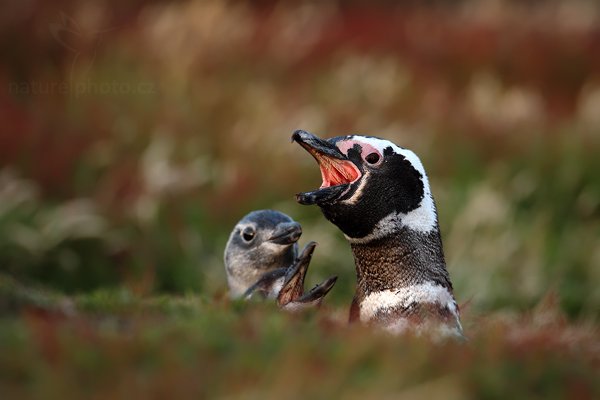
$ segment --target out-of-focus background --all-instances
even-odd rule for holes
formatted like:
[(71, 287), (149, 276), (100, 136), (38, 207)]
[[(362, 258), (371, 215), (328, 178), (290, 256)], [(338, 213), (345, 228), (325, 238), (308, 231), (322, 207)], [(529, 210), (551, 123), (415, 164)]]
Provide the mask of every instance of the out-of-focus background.
[[(475, 330), (486, 315), (515, 316), (548, 306), (563, 324), (589, 323), (600, 317), (600, 6), (594, 0), (525, 2), (492, 0), (411, 2), (358, 2), (108, 1), (4, 1), (0, 13), (0, 300), (7, 347), (27, 349), (30, 342), (47, 344), (44, 332), (55, 329), (55, 314), (70, 315), (68, 310), (109, 306), (160, 298), (161, 319), (173, 308), (169, 301), (202, 302), (203, 327), (224, 326), (223, 342), (195, 341), (200, 360), (207, 355), (197, 348), (243, 347), (229, 329), (237, 317), (248, 323), (248, 316), (225, 301), (226, 284), (221, 254), (234, 223), (252, 209), (273, 208), (287, 213), (303, 225), (302, 243), (318, 241), (307, 286), (335, 273), (340, 279), (326, 302), (334, 309), (347, 309), (356, 283), (352, 255), (343, 235), (321, 216), (317, 208), (296, 205), (293, 194), (319, 186), (321, 176), (312, 158), (289, 140), (293, 130), (301, 128), (323, 137), (360, 133), (384, 137), (417, 152), (427, 169), (437, 203), (448, 266), (459, 302), (465, 304), (465, 328)], [(37, 382), (34, 390), (56, 388), (24, 360), (19, 370), (12, 362), (0, 363), (17, 382)], [(554, 395), (590, 394), (584, 378)], [(475, 381), (492, 394), (507, 386), (485, 377)], [(217, 386), (197, 393), (239, 395), (235, 387)], [(274, 392), (297, 381), (285, 374)], [(356, 372), (360, 382), (372, 382), (369, 370)], [(258, 359), (277, 364), (266, 347)], [(51, 360), (74, 360), (49, 349)], [(212, 304), (226, 316), (211, 315)], [(293, 351), (288, 363), (301, 362)], [(180, 335), (197, 336), (186, 327)], [(18, 349), (15, 357), (28, 360)], [(325, 388), (339, 394), (336, 385)]]

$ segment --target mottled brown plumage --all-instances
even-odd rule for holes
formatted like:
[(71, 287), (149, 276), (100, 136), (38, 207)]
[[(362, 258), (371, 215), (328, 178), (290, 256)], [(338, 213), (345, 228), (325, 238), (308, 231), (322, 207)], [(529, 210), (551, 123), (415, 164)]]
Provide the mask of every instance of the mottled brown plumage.
[(433, 245), (433, 243), (441, 243), (438, 229), (426, 234), (411, 232), (404, 228), (396, 234), (371, 241), (367, 243), (351, 243), (357, 274), (357, 298), (360, 302), (366, 294), (378, 291), (395, 289), (429, 282), (433, 282), (451, 291), (452, 287), (445, 265), (443, 252), (441, 246)]

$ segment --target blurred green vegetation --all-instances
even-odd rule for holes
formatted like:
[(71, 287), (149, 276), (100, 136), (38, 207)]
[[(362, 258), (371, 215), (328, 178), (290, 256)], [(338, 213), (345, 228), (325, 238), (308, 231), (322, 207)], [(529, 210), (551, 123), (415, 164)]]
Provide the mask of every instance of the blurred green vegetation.
[(68, 297), (41, 288), (28, 288), (3, 277), (0, 281), (0, 308), (8, 316), (18, 312), (19, 318), (0, 319), (0, 384), (7, 398), (78, 398), (90, 396), (104, 398), (152, 397), (202, 398), (211, 397), (257, 398), (375, 398), (386, 397), (419, 399), (440, 398), (457, 399), (506, 398), (531, 399), (596, 398), (600, 393), (597, 381), (599, 356), (596, 327), (590, 323), (567, 324), (551, 298), (530, 312), (520, 316), (498, 313), (482, 318), (469, 331), (471, 336), (468, 344), (453, 341), (436, 343), (417, 337), (394, 337), (356, 326), (348, 327), (341, 323), (342, 317), (331, 310), (295, 315), (279, 312), (274, 304), (231, 302), (224, 297), (208, 299), (195, 295), (181, 297), (172, 295), (141, 299), (125, 291), (103, 290)]
[[(13, 345), (5, 354), (18, 358), (18, 364), (10, 367), (15, 379), (33, 384), (4, 392), (13, 399), (31, 395), (42, 398), (58, 398), (60, 394), (77, 398), (93, 392), (100, 397), (125, 398), (134, 393), (143, 396), (190, 398), (209, 397), (215, 393), (236, 397), (305, 398), (298, 393), (317, 398), (399, 396), (409, 398), (505, 398), (521, 392), (516, 398), (558, 399), (563, 398), (593, 398), (598, 392), (590, 392), (586, 385), (594, 376), (589, 364), (574, 356), (546, 356), (547, 364), (541, 366), (539, 360), (549, 349), (544, 346), (532, 347), (522, 358), (519, 349), (505, 349), (496, 342), (483, 342), (477, 344), (507, 351), (508, 355), (486, 354), (473, 355), (471, 351), (449, 346), (441, 350), (421, 340), (409, 339), (399, 344), (385, 337), (375, 338), (354, 332), (315, 338), (310, 329), (319, 329), (311, 320), (296, 324), (296, 332), (287, 329), (283, 330), (292, 339), (301, 340), (296, 348), (287, 348), (279, 338), (287, 321), (281, 316), (272, 315), (272, 320), (258, 327), (229, 321), (207, 324), (203, 318), (178, 318), (165, 327), (156, 328), (148, 334), (150, 322), (136, 322), (127, 337), (113, 332), (110, 326), (91, 338), (85, 338), (59, 327), (56, 333), (56, 346), (61, 359), (40, 362), (35, 351), (15, 351), (24, 340), (23, 324), (16, 323), (5, 339)], [(217, 335), (194, 337), (191, 332), (208, 329), (220, 332), (230, 332), (245, 328), (253, 335), (241, 341), (227, 342)], [(462, 367), (470, 357), (474, 359), (464, 377), (456, 375), (453, 368)], [(340, 336), (353, 348), (349, 352), (339, 348)], [(397, 362), (403, 358), (417, 361), (411, 364)], [(32, 371), (26, 366), (31, 362), (39, 367)], [(566, 363), (576, 361), (575, 369)]]
[[(156, 1), (104, 2), (59, 0), (51, 2), (6, 1), (0, 8), (0, 300), (0, 385), (9, 388), (12, 396), (58, 397), (83, 395), (69, 381), (87, 382), (102, 398), (135, 394), (176, 397), (178, 388), (189, 395), (280, 396), (292, 390), (316, 397), (405, 394), (429, 398), (438, 392), (459, 398), (502, 398), (522, 392), (522, 398), (594, 398), (592, 382), (598, 377), (597, 321), (600, 307), (600, 9), (595, 1), (494, 2), (470, 1), (396, 5), (390, 2), (298, 2)], [(393, 340), (357, 329), (341, 330), (317, 315), (294, 318), (279, 314), (272, 305), (229, 304), (221, 255), (230, 230), (238, 219), (253, 209), (274, 208), (287, 213), (303, 225), (302, 243), (318, 241), (307, 286), (334, 274), (340, 277), (327, 302), (336, 316), (345, 314), (354, 290), (355, 273), (349, 247), (341, 234), (314, 209), (295, 204), (294, 193), (316, 186), (320, 176), (312, 159), (288, 140), (298, 127), (323, 136), (363, 133), (384, 137), (419, 154), (429, 174), (438, 209), (448, 265), (472, 344), (466, 347), (450, 344), (432, 348), (422, 339)], [(553, 299), (549, 321), (537, 315), (548, 299)]]

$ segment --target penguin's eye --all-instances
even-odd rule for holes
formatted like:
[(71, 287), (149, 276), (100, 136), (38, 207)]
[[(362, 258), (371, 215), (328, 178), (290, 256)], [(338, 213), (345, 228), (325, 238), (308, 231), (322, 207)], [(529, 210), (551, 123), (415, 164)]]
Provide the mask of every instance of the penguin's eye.
[(244, 240), (244, 241), (249, 242), (254, 238), (255, 234), (255, 233), (254, 229), (250, 227), (246, 227), (241, 233), (242, 237)]
[(378, 153), (374, 152), (369, 154), (365, 157), (365, 161), (366, 161), (370, 164), (375, 164), (380, 161), (380, 156)]

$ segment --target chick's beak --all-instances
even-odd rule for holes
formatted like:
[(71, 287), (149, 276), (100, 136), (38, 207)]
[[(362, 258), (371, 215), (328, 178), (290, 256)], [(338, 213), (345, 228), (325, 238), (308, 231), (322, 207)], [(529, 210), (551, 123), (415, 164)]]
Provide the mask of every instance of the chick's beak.
[(285, 245), (292, 244), (298, 241), (302, 233), (302, 229), (300, 224), (296, 222), (291, 222), (287, 223), (280, 223), (275, 229), (271, 235), (267, 240), (276, 244)]

